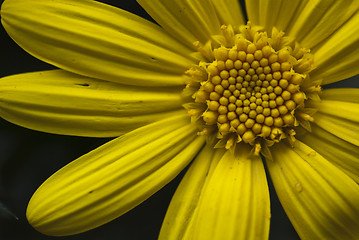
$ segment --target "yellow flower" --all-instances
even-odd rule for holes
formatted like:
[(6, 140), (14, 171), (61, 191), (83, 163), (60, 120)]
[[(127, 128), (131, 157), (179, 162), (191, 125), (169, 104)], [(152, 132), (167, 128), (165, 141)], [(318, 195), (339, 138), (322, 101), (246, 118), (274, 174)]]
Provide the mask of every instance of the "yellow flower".
[(128, 12), (94, 1), (58, 0), (5, 0), (1, 10), (2, 23), (9, 35), (24, 49), (36, 57), (62, 69), (58, 70), (22, 74), (6, 77), (0, 80), (0, 117), (22, 126), (51, 133), (96, 137), (119, 137), (83, 156), (61, 169), (40, 186), (30, 201), (27, 212), (28, 221), (40, 232), (50, 235), (70, 235), (86, 231), (113, 220), (141, 203), (165, 185), (192, 161), (191, 165), (172, 199), (160, 233), (159, 239), (268, 239), (270, 212), (269, 194), (262, 156), (281, 202), (294, 227), (302, 239), (358, 239), (359, 233), (359, 107), (359, 89), (339, 89), (321, 90), (320, 86), (336, 82), (359, 73), (359, 8), (358, 1), (291, 0), (245, 1), (249, 22), (245, 22), (239, 3), (235, 0), (137, 0), (140, 4), (160, 26), (156, 25)]

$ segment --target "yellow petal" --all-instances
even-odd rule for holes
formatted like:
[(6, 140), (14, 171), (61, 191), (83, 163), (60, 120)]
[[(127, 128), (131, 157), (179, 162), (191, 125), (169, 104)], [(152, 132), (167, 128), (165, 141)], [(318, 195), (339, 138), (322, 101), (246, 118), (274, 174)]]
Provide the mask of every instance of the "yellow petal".
[(269, 195), (266, 177), (263, 164), (260, 158), (250, 158), (249, 154), (250, 150), (249, 146), (241, 146), (238, 155), (234, 156), (232, 152), (227, 151), (220, 160), (201, 195), (198, 207), (198, 211), (192, 232), (192, 239), (201, 240), (210, 240), (220, 239), (232, 240), (268, 239), (270, 216), (270, 210)]
[[(329, 37), (359, 9), (358, 1), (354, 0), (336, 1), (338, 0), (317, 0), (315, 1), (302, 1), (306, 5), (299, 11), (297, 10), (298, 15), (292, 18), (290, 26), (288, 26), (287, 34), (292, 37), (294, 37), (304, 48), (312, 48), (322, 41)], [(288, 0), (288, 4), (292, 3)]]
[(271, 31), (272, 27), (274, 27), (285, 32), (287, 36), (293, 37), (297, 41), (305, 48), (312, 48), (318, 45), (322, 41), (327, 38), (347, 21), (359, 8), (358, 2), (354, 0), (343, 1), (329, 0), (318, 0), (314, 1), (302, 0), (294, 0), (289, 1), (285, 0), (246, 0), (247, 13), (249, 20), (258, 25), (264, 26), (267, 31)]
[(109, 137), (118, 136), (131, 130), (174, 114), (174, 110), (180, 110), (182, 102), (180, 94), (181, 89), (173, 88), (149, 88), (128, 86), (89, 78), (60, 70), (29, 73), (10, 76), (0, 79), (0, 116), (9, 121), (28, 128), (51, 133), (95, 137)]
[(212, 2), (216, 10), (217, 14), (219, 17), (221, 24), (231, 25), (236, 26), (244, 25), (245, 23), (244, 18), (241, 7), (238, 0), (212, 0)]
[(287, 27), (291, 22), (300, 12), (303, 8), (306, 1), (296, 0), (286, 1), (288, 0), (246, 0), (246, 4), (247, 14), (250, 21), (257, 25), (265, 27), (267, 31), (271, 31), (273, 26), (280, 30), (286, 31)]
[(245, 0), (245, 2), (246, 12), (249, 20), (253, 23), (257, 25), (259, 25), (259, 0)]
[(338, 121), (341, 122), (340, 118), (343, 118), (351, 121), (356, 122), (359, 124), (359, 118), (358, 120), (359, 112), (359, 103), (355, 103), (342, 101), (332, 100), (324, 100), (320, 101), (308, 101), (306, 105), (310, 108), (315, 108), (317, 109), (319, 113), (321, 113), (335, 117), (339, 118)]
[(110, 81), (133, 85), (160, 86), (183, 85), (182, 73), (194, 62), (189, 58), (190, 50), (169, 36), (158, 26), (135, 15), (117, 8), (94, 1), (86, 0), (81, 1), (63, 0), (54, 1), (40, 0), (35, 1), (27, 0), (6, 0), (2, 6), (1, 12), (2, 22), (9, 35), (24, 49), (36, 57), (60, 68), (82, 75)]
[(356, 146), (333, 135), (314, 124), (311, 127), (311, 133), (304, 134), (302, 135), (298, 135), (297, 138), (312, 148), (333, 164), (344, 172), (359, 184), (359, 148)]
[[(317, 68), (311, 72), (311, 78), (313, 81), (318, 80), (322, 80), (323, 85), (338, 81), (357, 75), (359, 72), (358, 64), (359, 66), (359, 33), (358, 35), (359, 27), (359, 14), (358, 10), (353, 16), (325, 41), (317, 46), (313, 51)], [(336, 2), (342, 2), (341, 0)]]
[(359, 234), (359, 186), (349, 177), (313, 150), (297, 140), (293, 149), (284, 143), (276, 144), (271, 148), (273, 157), (273, 161), (267, 160), (268, 169), (276, 190), (278, 196), (288, 216), (302, 240), (325, 239), (356, 239)]
[(197, 129), (190, 123), (187, 115), (181, 115), (151, 124), (117, 138), (72, 162), (54, 174), (41, 185), (30, 200), (27, 211), (27, 217), (32, 226), (44, 234), (59, 236), (75, 234), (91, 229), (106, 223), (122, 215), (148, 198), (171, 180), (191, 161), (203, 145), (204, 139), (196, 135)]
[(321, 96), (323, 100), (320, 102), (312, 101), (308, 101), (307, 107), (311, 107), (315, 108), (319, 111), (314, 115), (314, 124), (316, 124), (325, 130), (344, 140), (349, 142), (355, 145), (359, 146), (359, 118), (358, 120), (359, 112), (359, 89), (344, 89), (334, 89), (324, 90), (322, 96)]
[(206, 182), (210, 168), (214, 168), (224, 153), (224, 150), (220, 149), (215, 150), (211, 147), (207, 145), (196, 158), (190, 167), (177, 189), (175, 194), (172, 199), (162, 226), (159, 239), (168, 240), (183, 240), (185, 234), (189, 227), (191, 220), (193, 219), (195, 210), (196, 210), (200, 195)]
[(211, 35), (218, 34), (220, 29), (220, 23), (217, 17), (216, 12), (211, 1), (209, 0), (189, 0), (185, 1), (181, 0), (173, 0), (169, 1), (165, 0), (137, 0), (137, 1), (155, 21), (161, 25), (166, 31), (189, 47), (193, 48), (193, 42), (200, 41), (203, 45), (210, 39)]
[(355, 88), (340, 88), (336, 89), (329, 89), (323, 90), (322, 94), (321, 94), (320, 98), (324, 100), (335, 100), (349, 102), (359, 103), (359, 89)]
[[(325, 130), (335, 135), (340, 138), (353, 144), (359, 146), (359, 123), (358, 125), (359, 119), (356, 117), (359, 115), (352, 116), (346, 115), (352, 112), (357, 113), (358, 109), (351, 111), (351, 109), (347, 109), (347, 114), (341, 114), (341, 112), (331, 115), (320, 112), (317, 112), (314, 116), (314, 123)], [(356, 121), (351, 121), (354, 119)]]

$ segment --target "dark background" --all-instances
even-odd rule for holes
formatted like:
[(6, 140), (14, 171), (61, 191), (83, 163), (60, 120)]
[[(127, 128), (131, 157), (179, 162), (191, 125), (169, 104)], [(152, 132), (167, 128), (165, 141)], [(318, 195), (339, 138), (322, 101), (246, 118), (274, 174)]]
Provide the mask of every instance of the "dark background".
[[(138, 240), (146, 239), (153, 240), (157, 238), (166, 209), (183, 173), (157, 193), (138, 207), (115, 220), (99, 228), (78, 235), (65, 237), (48, 237), (33, 230), (26, 220), (25, 213), (27, 204), (32, 194), (41, 183), (54, 172), (69, 162), (108, 141), (110, 139), (82, 138), (47, 134), (26, 129), (12, 124), (0, 119), (0, 202), (6, 206), (8, 213), (0, 205), (0, 240), (21, 240), (25, 239), (36, 240), (49, 240), (53, 239), (66, 240), (106, 240), (115, 239)], [(1, 25), (0, 32), (0, 77), (24, 72), (54, 69), (54, 67), (38, 60), (25, 52), (12, 41)], [(275, 194), (272, 186), (270, 186), (272, 215), (270, 239), (284, 239), (288, 240), (299, 239), (284, 212)], [(144, 10), (133, 0), (119, 1), (102, 1), (119, 7), (151, 20)], [(347, 86), (358, 87), (357, 78), (337, 86)], [(1, 5), (4, 0), (0, 0)]]

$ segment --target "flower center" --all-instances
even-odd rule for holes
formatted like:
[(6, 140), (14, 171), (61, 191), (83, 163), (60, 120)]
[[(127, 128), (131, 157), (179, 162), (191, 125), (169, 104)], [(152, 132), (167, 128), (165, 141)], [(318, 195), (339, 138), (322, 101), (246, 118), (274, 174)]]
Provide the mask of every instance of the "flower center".
[[(308, 50), (299, 47), (297, 43), (286, 38), (283, 33), (273, 29), (270, 38), (265, 31), (259, 31), (260, 27), (252, 27), (249, 22), (246, 26), (240, 26), (238, 33), (229, 26), (222, 26), (222, 35), (216, 37), (218, 46), (206, 51), (204, 47), (198, 46), (199, 50), (208, 60), (200, 61), (199, 65), (185, 72), (192, 78), (186, 89), (196, 89), (192, 97), (197, 105), (188, 111), (192, 115), (199, 115), (203, 122), (201, 134), (215, 133), (217, 139), (229, 149), (237, 142), (244, 142), (253, 145), (257, 145), (257, 151), (259, 151), (263, 142), (272, 144), (295, 134), (294, 127), (299, 125), (296, 116), (297, 109), (303, 109), (306, 95), (303, 91), (302, 85), (312, 67), (313, 59)], [(298, 114), (306, 114), (299, 110)], [(307, 120), (312, 120), (308, 114)]]

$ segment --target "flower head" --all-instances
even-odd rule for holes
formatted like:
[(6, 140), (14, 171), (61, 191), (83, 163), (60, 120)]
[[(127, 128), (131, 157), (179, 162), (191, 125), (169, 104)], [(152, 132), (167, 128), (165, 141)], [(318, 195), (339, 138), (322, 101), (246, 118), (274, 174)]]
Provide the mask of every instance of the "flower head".
[(38, 58), (62, 69), (51, 71), (22, 74), (3, 78), (0, 82), (0, 116), (22, 126), (51, 133), (98, 137), (119, 137), (83, 156), (62, 168), (41, 185), (30, 201), (27, 212), (29, 222), (39, 231), (49, 235), (71, 235), (94, 228), (114, 219), (135, 207), (165, 185), (192, 161), (190, 167), (172, 199), (160, 233), (159, 239), (268, 239), (270, 212), (269, 194), (264, 166), (265, 162), (279, 198), (291, 222), (302, 239), (355, 239), (359, 234), (359, 203), (358, 121), (359, 91), (355, 89), (340, 89), (322, 90), (321, 86), (356, 75), (359, 71), (358, 37), (359, 1), (246, 1), (247, 23), (243, 17), (240, 4), (234, 0), (208, 0), (138, 1), (160, 26), (156, 25), (125, 11), (93, 1), (55, 0), (6, 0), (1, 9), (2, 22), (9, 35), (24, 49)]

